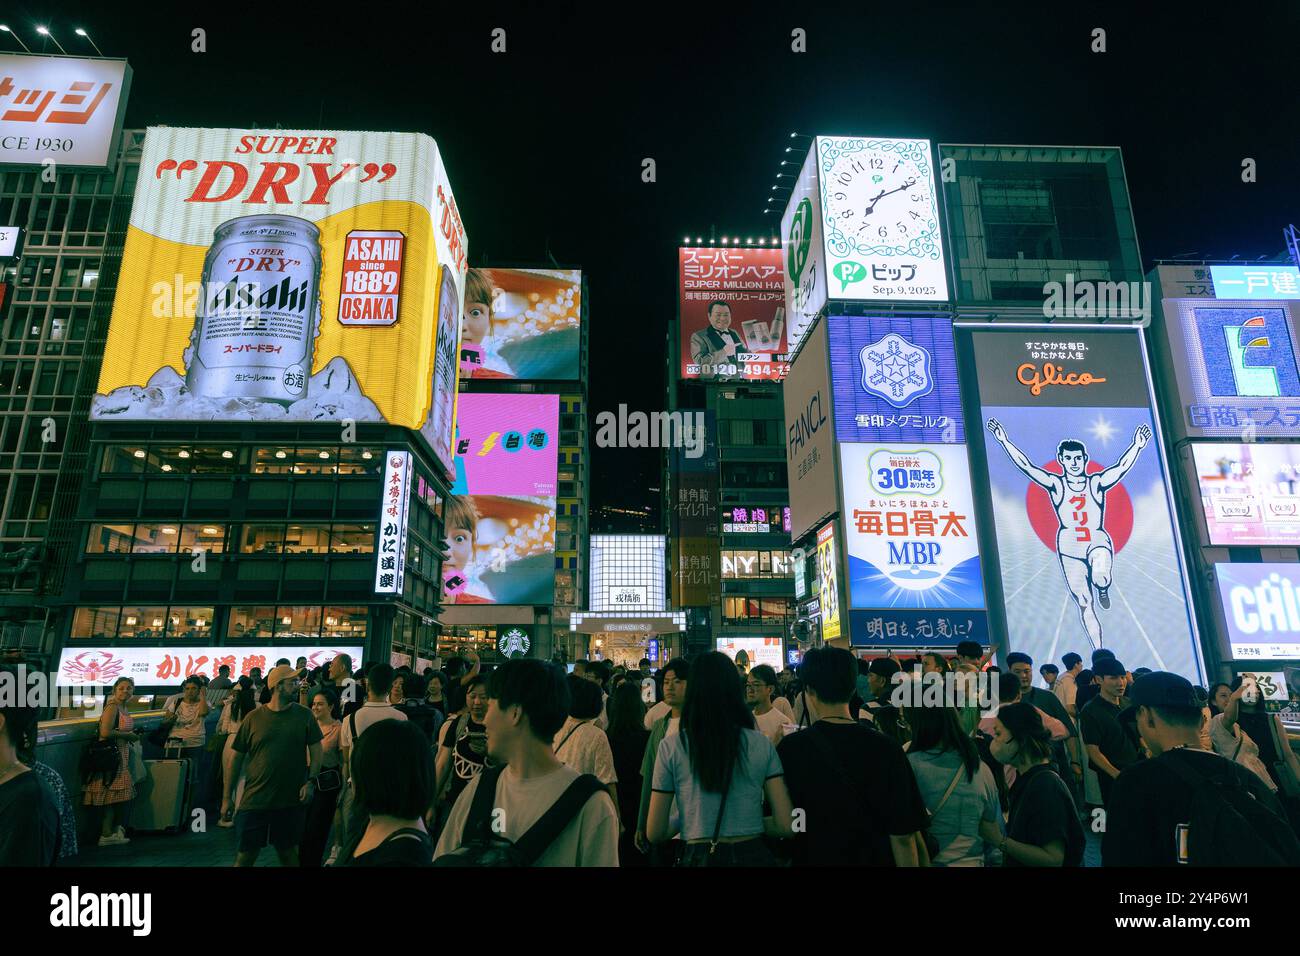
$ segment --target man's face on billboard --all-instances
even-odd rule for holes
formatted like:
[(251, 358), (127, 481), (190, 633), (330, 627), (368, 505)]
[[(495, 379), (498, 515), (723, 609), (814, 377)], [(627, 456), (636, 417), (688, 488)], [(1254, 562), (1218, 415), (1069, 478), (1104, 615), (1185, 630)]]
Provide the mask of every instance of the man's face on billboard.
[(731, 312), (728, 306), (720, 304), (714, 304), (710, 309), (708, 315), (708, 319), (713, 328), (719, 331), (725, 331), (731, 326)]
[(462, 335), (465, 342), (479, 344), (487, 336), (490, 330), (490, 305), (486, 303), (466, 301)]
[(1086, 452), (1075, 449), (1068, 449), (1058, 454), (1058, 460), (1061, 464), (1066, 474), (1072, 477), (1084, 476), (1088, 457)]

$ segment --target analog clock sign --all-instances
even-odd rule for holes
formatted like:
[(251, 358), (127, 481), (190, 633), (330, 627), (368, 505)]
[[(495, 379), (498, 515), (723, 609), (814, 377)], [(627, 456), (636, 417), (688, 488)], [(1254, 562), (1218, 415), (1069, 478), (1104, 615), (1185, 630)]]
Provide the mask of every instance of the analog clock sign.
[(830, 297), (840, 299), (906, 301), (942, 301), (949, 298), (933, 163), (929, 139), (905, 139), (817, 137), (817, 143), (827, 275)]

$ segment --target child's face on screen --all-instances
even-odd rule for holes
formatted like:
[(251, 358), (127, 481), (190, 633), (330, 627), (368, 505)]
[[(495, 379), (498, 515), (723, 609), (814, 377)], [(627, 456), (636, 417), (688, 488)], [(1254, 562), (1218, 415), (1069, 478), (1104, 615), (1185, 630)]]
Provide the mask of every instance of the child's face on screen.
[(490, 331), (490, 304), (480, 302), (466, 302), (463, 326), (463, 341), (476, 344), (481, 343), (483, 339), (487, 337)]
[(444, 564), (445, 568), (465, 569), (472, 560), (473, 548), (472, 532), (467, 529), (459, 528), (452, 528), (447, 540), (452, 559)]

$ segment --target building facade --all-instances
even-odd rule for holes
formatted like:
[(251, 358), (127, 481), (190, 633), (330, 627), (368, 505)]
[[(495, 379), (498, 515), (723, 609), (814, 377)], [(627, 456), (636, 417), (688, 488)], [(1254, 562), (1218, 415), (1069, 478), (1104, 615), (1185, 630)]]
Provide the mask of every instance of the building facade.
[(0, 568), (0, 646), (22, 646), (29, 655), (46, 657), (54, 651), (58, 625), (48, 619), (46, 600), (60, 593), (66, 568), (77, 559), (75, 512), (83, 491), (89, 448), (88, 409), (97, 381), (139, 164), (144, 130), (124, 130), (113, 172), (60, 172), (48, 179), (41, 171), (0, 171), (0, 222), (22, 228), (25, 239), (22, 258), (3, 267), (3, 281), (11, 285), (3, 315), (0, 368), (0, 552), (8, 559)]

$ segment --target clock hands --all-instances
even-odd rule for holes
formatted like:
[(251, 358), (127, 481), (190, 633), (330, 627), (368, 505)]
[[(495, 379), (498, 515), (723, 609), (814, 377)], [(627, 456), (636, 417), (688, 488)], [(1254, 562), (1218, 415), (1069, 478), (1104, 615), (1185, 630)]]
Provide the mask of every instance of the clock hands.
[(877, 203), (883, 198), (888, 195), (906, 190), (916, 183), (917, 179), (913, 178), (904, 182), (904, 184), (896, 189), (882, 192), (872, 199), (870, 203), (864, 212), (864, 217), (869, 216), (873, 211)]

